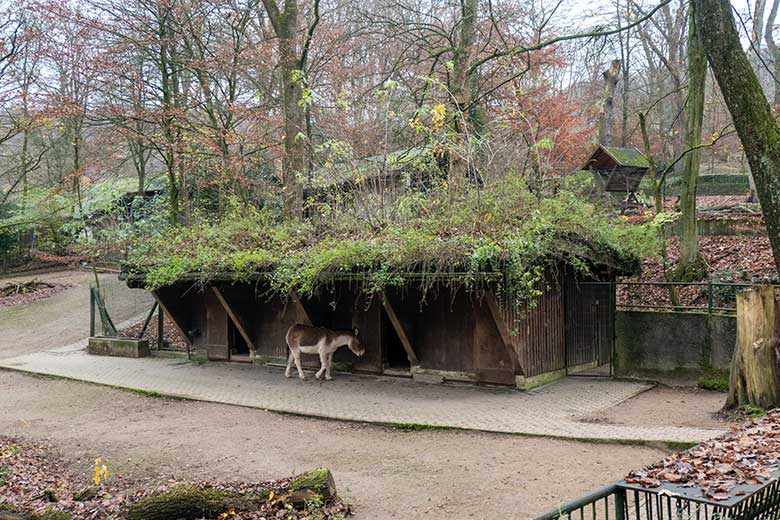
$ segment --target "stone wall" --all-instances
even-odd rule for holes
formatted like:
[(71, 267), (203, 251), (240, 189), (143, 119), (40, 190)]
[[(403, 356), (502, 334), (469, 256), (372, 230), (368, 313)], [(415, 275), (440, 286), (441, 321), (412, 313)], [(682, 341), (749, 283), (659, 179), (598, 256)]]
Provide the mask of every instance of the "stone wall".
[(736, 318), (726, 316), (705, 314), (621, 311), (616, 313), (615, 334), (615, 374), (619, 376), (681, 372), (697, 373), (710, 368), (728, 370), (736, 339)]

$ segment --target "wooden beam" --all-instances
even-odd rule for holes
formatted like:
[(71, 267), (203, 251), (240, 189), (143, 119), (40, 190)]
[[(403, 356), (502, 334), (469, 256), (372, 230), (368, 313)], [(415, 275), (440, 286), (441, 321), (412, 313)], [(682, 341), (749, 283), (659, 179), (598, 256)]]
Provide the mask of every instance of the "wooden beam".
[(484, 297), (494, 321), (500, 334), (505, 348), (513, 366), (519, 369), (522, 375), (526, 374), (520, 362), (517, 353), (515, 341), (508, 328), (503, 317), (503, 313), (494, 292), (488, 291)]
[(409, 362), (412, 367), (418, 366), (421, 364), (413, 350), (412, 345), (402, 325), (384, 292), (382, 292), (381, 295), (382, 304), (406, 352)]
[(313, 323), (308, 314), (302, 303), (295, 292), (290, 291), (289, 296), (290, 301), (292, 301), (300, 318), (304, 325), (313, 326)]
[(174, 326), (187, 343), (188, 349), (188, 357), (192, 346), (192, 340), (189, 334), (185, 332), (181, 325), (171, 312), (170, 312), (157, 293), (154, 292), (152, 293), (156, 300), (160, 308), (169, 319)]
[(247, 344), (250, 350), (250, 357), (253, 358), (256, 351), (255, 345), (246, 331), (244, 327), (225, 299), (218, 287), (214, 286), (210, 287), (235, 326)]

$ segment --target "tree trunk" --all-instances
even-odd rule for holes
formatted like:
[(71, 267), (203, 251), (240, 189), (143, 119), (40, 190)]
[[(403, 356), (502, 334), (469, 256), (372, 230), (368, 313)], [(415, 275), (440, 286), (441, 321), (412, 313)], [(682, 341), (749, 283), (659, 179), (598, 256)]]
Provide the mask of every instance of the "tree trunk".
[(780, 4), (780, 0), (773, 0), (773, 1), (766, 27), (765, 38), (770, 55), (772, 64), (773, 86), (774, 97), (773, 102), (774, 105), (780, 105), (780, 72), (780, 50), (775, 42), (773, 34), (774, 26)]
[(780, 406), (780, 367), (779, 363), (780, 331), (780, 292), (772, 286), (767, 285), (737, 293), (737, 342), (732, 361), (727, 408), (733, 408), (743, 405), (748, 405), (768, 409)]
[[(639, 124), (643, 143), (644, 153), (648, 160), (649, 165), (647, 175), (652, 183), (656, 214), (663, 212), (663, 199), (662, 194), (666, 176), (666, 173), (659, 175), (651, 149), (649, 134), (647, 129), (646, 116), (644, 113), (639, 113)], [(661, 245), (660, 251), (661, 255), (664, 278), (667, 283), (671, 281), (667, 248), (666, 229), (663, 225), (657, 228), (658, 238)], [(679, 296), (676, 286), (669, 284), (667, 288), (671, 303), (674, 308), (679, 307)]]
[(700, 147), (704, 105), (707, 65), (706, 57), (699, 32), (694, 19), (694, 5), (689, 12), (688, 53), (688, 98), (686, 107), (685, 144), (688, 152), (685, 156), (681, 181), (679, 210), (681, 211), (680, 256), (675, 276), (676, 279), (685, 281), (700, 280), (706, 273), (706, 267), (699, 253), (696, 208), (697, 180), (699, 175), (701, 158)]
[(300, 176), (304, 174), (306, 169), (306, 147), (305, 138), (306, 132), (302, 93), (303, 85), (303, 71), (298, 69), (293, 38), (295, 33), (293, 28), (290, 36), (279, 38), (279, 50), (282, 61), (280, 69), (282, 76), (284, 123), (284, 143), (283, 180), (285, 191), (284, 202), (287, 215), (298, 218), (302, 212), (302, 202), (303, 196)]
[(605, 82), (601, 101), (601, 105), (599, 121), (599, 143), (605, 145), (613, 145), (614, 107), (614, 96), (616, 88), (620, 75), (620, 68), (621, 64), (620, 60), (613, 60), (609, 69), (603, 72), (603, 76)]
[(695, 15), (709, 62), (729, 110), (741, 141), (754, 178), (777, 268), (780, 273), (780, 128), (772, 115), (771, 109), (760, 84), (743, 50), (735, 24), (729, 0), (692, 0), (695, 7)]
[(473, 161), (474, 157), (470, 150), (472, 130), (471, 119), (471, 108), (473, 89), (473, 75), (471, 71), (478, 5), (477, 0), (460, 0), (460, 16), (457, 46), (453, 50), (452, 71), (449, 88), (454, 107), (450, 119), (450, 125), (454, 134), (458, 136), (462, 149), (449, 152), (448, 183), (450, 190), (457, 192), (461, 190), (465, 182), (470, 176), (470, 171), (474, 168)]
[(173, 519), (192, 520), (202, 518), (214, 518), (231, 509), (238, 511), (253, 511), (257, 510), (262, 500), (258, 497), (244, 496), (213, 488), (198, 489), (193, 486), (184, 484), (172, 488), (160, 494), (144, 498), (130, 506), (127, 516), (129, 520), (166, 520)]

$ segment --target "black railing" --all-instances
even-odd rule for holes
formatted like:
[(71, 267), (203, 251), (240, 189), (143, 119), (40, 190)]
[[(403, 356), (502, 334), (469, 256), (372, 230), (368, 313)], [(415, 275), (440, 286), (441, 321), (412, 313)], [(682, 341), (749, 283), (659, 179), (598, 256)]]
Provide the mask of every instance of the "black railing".
[[(616, 285), (618, 289), (617, 310), (643, 310), (736, 315), (736, 293), (740, 290), (761, 284), (746, 282), (714, 282), (710, 280), (705, 282), (625, 281), (617, 281)], [(666, 291), (672, 288), (678, 291), (679, 302), (674, 304), (669, 296), (669, 303), (646, 303), (658, 299), (660, 295), (650, 295), (647, 290), (654, 288)], [(697, 293), (693, 299), (694, 303), (682, 303), (691, 299), (691, 295), (679, 291), (688, 288), (695, 288)], [(621, 291), (622, 286), (627, 289)], [(695, 303), (701, 300), (703, 303)]]
[(539, 516), (534, 520), (611, 520), (759, 520), (780, 518), (780, 472), (775, 472), (772, 477), (759, 484), (738, 484), (730, 492), (727, 499), (715, 501), (702, 496), (700, 487), (665, 484), (657, 488), (646, 488), (621, 481), (601, 488)]

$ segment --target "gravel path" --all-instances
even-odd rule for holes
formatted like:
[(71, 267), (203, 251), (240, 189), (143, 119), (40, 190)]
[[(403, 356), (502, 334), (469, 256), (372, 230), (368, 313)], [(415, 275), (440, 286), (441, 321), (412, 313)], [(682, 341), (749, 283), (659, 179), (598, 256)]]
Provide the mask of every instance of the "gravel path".
[(314, 417), (378, 423), (419, 424), (507, 433), (601, 440), (699, 442), (722, 433), (719, 429), (672, 425), (636, 425), (580, 420), (600, 411), (609, 409), (650, 388), (647, 384), (604, 379), (566, 378), (530, 392), (469, 386), (428, 385), (405, 379), (371, 376), (341, 375), (329, 382), (303, 381), (285, 378), (281, 370), (234, 363), (215, 363), (196, 364), (183, 359), (130, 359), (88, 355), (77, 345), (1, 360), (0, 367), (158, 393), (162, 395), (250, 407)]
[(106, 457), (113, 474), (141, 480), (171, 478), (265, 480), (325, 465), (334, 472), (340, 492), (355, 506), (357, 520), (426, 518), (430, 520), (527, 518), (624, 476), (627, 470), (657, 461), (666, 454), (658, 448), (577, 442), (462, 431), (428, 431), (406, 432), (378, 426), (303, 418), (220, 404), (152, 398), (90, 384), (30, 376), (9, 371), (0, 371), (0, 396), (13, 395), (13, 399), (0, 398), (0, 432), (50, 440), (68, 463), (88, 480), (94, 458)]

